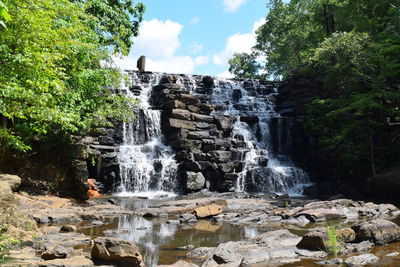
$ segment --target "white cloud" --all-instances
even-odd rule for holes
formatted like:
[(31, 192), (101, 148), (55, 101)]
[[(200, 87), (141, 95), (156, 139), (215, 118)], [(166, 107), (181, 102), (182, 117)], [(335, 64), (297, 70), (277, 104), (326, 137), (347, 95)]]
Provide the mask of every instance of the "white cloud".
[(200, 53), (203, 49), (203, 45), (198, 43), (194, 43), (190, 45), (187, 48), (188, 52), (191, 54), (196, 54)]
[(190, 24), (196, 24), (200, 22), (198, 21), (200, 21), (198, 17), (193, 17), (189, 23)]
[[(136, 69), (136, 62), (140, 55), (146, 55), (146, 70), (158, 72), (179, 73), (193, 73), (196, 67), (202, 65), (207, 64), (209, 60), (208, 56), (201, 56), (193, 57), (185, 55), (176, 55), (180, 47), (180, 40), (179, 36), (183, 27), (181, 24), (168, 20), (164, 21), (153, 19), (152, 20), (143, 22), (140, 28), (140, 35), (134, 39), (134, 44), (132, 52), (129, 56), (121, 58), (114, 57), (114, 62), (117, 67), (123, 70), (128, 70)], [(198, 53), (204, 48), (201, 44), (193, 44), (193, 46), (187, 48), (193, 52)]]
[(226, 12), (230, 12), (233, 13), (237, 11), (240, 7), (241, 6), (247, 2), (249, 0), (224, 0), (223, 5), (224, 3), (224, 9)]
[(133, 49), (135, 54), (150, 55), (154, 57), (166, 57), (174, 55), (179, 48), (180, 44), (179, 35), (183, 27), (181, 24), (169, 20), (163, 21), (156, 19), (151, 19), (153, 20), (143, 22), (140, 28), (139, 35), (138, 37), (134, 39), (134, 44)]
[(265, 19), (260, 19), (254, 23), (252, 28), (252, 32), (243, 34), (238, 33), (228, 37), (224, 50), (217, 54), (213, 55), (213, 63), (219, 65), (227, 65), (229, 60), (233, 55), (235, 53), (250, 53), (252, 48), (256, 43), (256, 36), (255, 32), (258, 28), (260, 26), (265, 22)]
[(230, 79), (228, 78), (233, 78), (236, 76), (234, 75), (227, 70), (217, 75), (219, 77), (225, 78)]

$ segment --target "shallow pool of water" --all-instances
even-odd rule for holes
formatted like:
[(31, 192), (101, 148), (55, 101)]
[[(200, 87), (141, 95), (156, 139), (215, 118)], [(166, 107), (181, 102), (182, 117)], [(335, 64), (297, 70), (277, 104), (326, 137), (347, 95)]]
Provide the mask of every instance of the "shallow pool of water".
[[(196, 223), (190, 224), (175, 224), (167, 223), (166, 219), (154, 219), (150, 220), (134, 215), (128, 215), (110, 220), (104, 225), (98, 226), (82, 226), (79, 231), (93, 237), (104, 236), (105, 232), (110, 237), (115, 237), (134, 242), (138, 245), (145, 260), (146, 266), (155, 266), (158, 264), (171, 264), (182, 259), (186, 259), (186, 254), (190, 249), (181, 247), (189, 246), (200, 247), (215, 247), (222, 243), (233, 241), (237, 241), (252, 238), (263, 232), (255, 227), (233, 225), (225, 223), (213, 223), (207, 220), (200, 220)], [(148, 207), (150, 205), (157, 205), (157, 200), (133, 200), (128, 198), (122, 200), (121, 205), (132, 210)]]

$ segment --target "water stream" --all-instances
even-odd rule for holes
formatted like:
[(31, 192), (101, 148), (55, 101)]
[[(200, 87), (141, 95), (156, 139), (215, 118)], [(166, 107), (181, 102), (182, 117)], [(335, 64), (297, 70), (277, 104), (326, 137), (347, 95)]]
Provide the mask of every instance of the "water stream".
[(123, 144), (119, 146), (117, 155), (120, 168), (120, 184), (117, 190), (117, 196), (145, 196), (150, 198), (160, 196), (170, 196), (174, 195), (177, 166), (172, 149), (162, 143), (161, 122), (161, 111), (151, 109), (149, 102), (149, 97), (152, 87), (158, 84), (162, 74), (156, 74), (152, 75), (149, 80), (145, 80), (148, 76), (139, 76), (134, 74), (130, 76), (131, 82), (136, 87), (130, 88), (125, 88), (126, 95), (133, 99), (138, 100), (138, 105), (134, 107), (137, 118), (133, 122), (127, 123), (123, 122)]

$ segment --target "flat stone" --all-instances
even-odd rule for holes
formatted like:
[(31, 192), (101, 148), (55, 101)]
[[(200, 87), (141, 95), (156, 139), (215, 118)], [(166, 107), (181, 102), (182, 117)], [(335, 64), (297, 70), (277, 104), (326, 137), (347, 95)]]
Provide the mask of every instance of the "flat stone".
[(169, 120), (169, 124), (172, 128), (185, 129), (192, 130), (196, 130), (196, 124), (194, 122), (182, 120), (174, 119), (170, 118)]
[(373, 254), (361, 254), (363, 255), (353, 256), (348, 258), (343, 262), (347, 265), (346, 266), (352, 267), (353, 266), (361, 266), (375, 263), (379, 261), (379, 258)]
[(195, 214), (197, 218), (205, 218), (217, 215), (223, 213), (222, 206), (221, 206), (214, 204), (210, 204), (212, 205), (209, 205), (197, 208), (194, 210), (194, 214)]
[(191, 114), (188, 110), (180, 109), (173, 109), (171, 113), (171, 117), (176, 119), (185, 120), (191, 120)]
[(181, 260), (173, 264), (169, 265), (158, 265), (158, 267), (198, 267), (198, 265), (191, 263)]
[(206, 258), (211, 257), (213, 252), (214, 252), (216, 248), (214, 247), (198, 247), (200, 248), (196, 248), (187, 253), (186, 256), (190, 258)]
[(75, 256), (77, 257), (73, 257), (64, 259), (56, 259), (43, 262), (41, 262), (37, 265), (40, 267), (90, 267), (94, 266), (93, 262), (89, 259), (83, 256)]

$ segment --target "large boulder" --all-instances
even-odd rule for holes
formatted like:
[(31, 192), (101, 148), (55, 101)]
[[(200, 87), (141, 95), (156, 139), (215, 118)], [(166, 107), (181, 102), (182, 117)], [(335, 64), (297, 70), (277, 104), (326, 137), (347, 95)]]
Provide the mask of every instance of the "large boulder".
[(400, 227), (394, 223), (390, 221), (381, 219), (376, 219), (371, 221), (365, 222), (352, 227), (352, 228), (356, 233), (356, 237), (357, 241), (364, 241), (368, 240), (373, 242), (377, 244), (386, 244), (392, 242), (400, 241)]
[(144, 267), (144, 264), (142, 256), (139, 251), (138, 247), (132, 242), (122, 240), (115, 238), (99, 237), (94, 240), (94, 246), (91, 254), (92, 258), (96, 264), (101, 263), (110, 263), (115, 264), (119, 267)]
[(45, 260), (63, 259), (68, 257), (69, 255), (73, 250), (72, 248), (66, 248), (60, 245), (57, 245), (48, 249), (43, 253), (42, 252), (41, 258)]
[(371, 179), (369, 189), (371, 195), (378, 197), (384, 197), (385, 199), (390, 198), (395, 199), (393, 198), (398, 198), (398, 192), (400, 192), (400, 169), (399, 169), (388, 172), (377, 175)]
[(195, 214), (197, 218), (205, 218), (217, 215), (223, 213), (222, 206), (221, 206), (214, 204), (210, 204), (212, 205), (209, 205), (197, 208), (194, 210), (194, 214)]
[(187, 190), (191, 192), (198, 191), (199, 191), (205, 188), (205, 182), (206, 182), (205, 178), (201, 172), (186, 172), (187, 181), (186, 186), (187, 184)]
[(21, 179), (20, 177), (16, 175), (6, 174), (0, 174), (0, 181), (2, 181), (8, 183), (12, 191), (18, 191), (18, 189), (21, 183)]
[(329, 247), (329, 239), (327, 231), (323, 229), (319, 229), (315, 231), (312, 231), (304, 235), (300, 241), (296, 246), (300, 249), (304, 249), (318, 251), (322, 250), (324, 251), (328, 251)]

